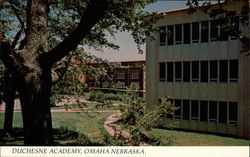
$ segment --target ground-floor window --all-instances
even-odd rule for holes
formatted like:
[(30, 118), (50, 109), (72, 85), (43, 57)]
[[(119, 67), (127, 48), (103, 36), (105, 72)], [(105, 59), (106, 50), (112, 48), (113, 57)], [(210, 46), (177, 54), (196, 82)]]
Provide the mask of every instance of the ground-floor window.
[(179, 108), (175, 112), (173, 117), (171, 114), (167, 115), (167, 118), (170, 118), (186, 120), (192, 120), (204, 122), (215, 123), (220, 123), (225, 124), (236, 125), (238, 122), (238, 103), (236, 102), (216, 101), (196, 100), (178, 99), (171, 99), (175, 106)]

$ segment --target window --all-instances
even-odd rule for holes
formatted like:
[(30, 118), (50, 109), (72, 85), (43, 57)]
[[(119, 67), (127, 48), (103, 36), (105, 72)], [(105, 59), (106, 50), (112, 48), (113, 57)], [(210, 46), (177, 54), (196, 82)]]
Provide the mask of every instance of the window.
[(231, 24), (233, 25), (234, 29), (234, 30), (229, 33), (229, 39), (232, 40), (236, 40), (237, 38), (237, 34), (236, 36), (235, 31), (239, 31), (239, 17), (236, 16), (236, 17), (231, 18)]
[(220, 82), (228, 82), (228, 61), (226, 60), (220, 60), (219, 63), (219, 78)]
[(125, 88), (125, 82), (118, 81), (120, 82), (117, 83), (117, 87), (120, 88)]
[[(171, 112), (173, 113), (167, 113), (166, 117), (169, 118), (173, 119), (173, 114), (175, 113)], [(173, 99), (168, 99), (168, 100), (172, 105), (173, 103)]]
[(219, 123), (227, 123), (227, 102), (219, 102)]
[(167, 65), (167, 81), (169, 82), (173, 82), (173, 62), (168, 62)]
[(109, 82), (108, 81), (104, 81), (103, 83), (102, 81), (102, 87), (104, 88), (108, 88), (109, 86)]
[(173, 41), (174, 30), (172, 24), (171, 26), (167, 26), (168, 36), (167, 41), (168, 45), (173, 45), (173, 43), (174, 39)]
[(238, 82), (238, 60), (230, 60), (229, 63), (229, 81), (232, 82)]
[(191, 62), (192, 64), (192, 82), (199, 82), (199, 62), (197, 61), (193, 61)]
[(140, 82), (131, 82), (131, 87), (136, 89), (140, 89)]
[(229, 124), (237, 124), (238, 116), (238, 106), (237, 102), (229, 102)]
[(202, 121), (207, 122), (208, 118), (208, 101), (200, 101), (200, 121)]
[(159, 78), (160, 76), (160, 81), (162, 82), (166, 81), (166, 68), (165, 63), (161, 62), (163, 63), (159, 63), (159, 69), (160, 67), (159, 71), (160, 75)]
[(139, 79), (139, 73), (131, 73), (131, 79)]
[(184, 27), (184, 44), (190, 44), (190, 23), (187, 23), (183, 25)]
[(162, 26), (164, 27), (160, 27), (160, 46), (162, 46), (166, 45), (166, 33), (165, 35), (166, 31), (165, 33), (166, 29), (166, 27)]
[(199, 109), (198, 105), (198, 101), (196, 100), (192, 100), (191, 103), (191, 120), (198, 120), (198, 112), (199, 110), (198, 107)]
[(118, 79), (125, 79), (125, 73), (118, 73)]
[(186, 82), (190, 82), (190, 62), (183, 62), (183, 73), (184, 77), (183, 75), (183, 81)]
[(210, 82), (217, 82), (218, 80), (218, 61), (210, 61)]
[(181, 119), (181, 100), (177, 99), (175, 101), (175, 106), (179, 108), (175, 111), (175, 113), (174, 118), (179, 119)]
[(223, 41), (227, 41), (228, 39), (228, 32), (224, 29), (226, 28), (220, 27), (221, 28), (220, 31), (220, 40)]
[(175, 25), (175, 44), (182, 44), (182, 26), (180, 23), (179, 25)]
[(175, 62), (175, 81), (177, 82), (181, 82), (182, 78), (182, 62)]
[(208, 61), (203, 61), (199, 62), (201, 63), (201, 72), (200, 75), (201, 73), (200, 79), (201, 77), (201, 82), (208, 82)]
[(183, 119), (185, 120), (189, 120), (190, 112), (190, 101), (188, 100), (183, 100)]
[(199, 22), (195, 22), (193, 23), (192, 24), (192, 43), (199, 43)]
[(209, 104), (209, 122), (217, 122), (217, 102), (215, 101), (210, 101)]
[(202, 21), (201, 24), (201, 42), (208, 42), (208, 37), (209, 39), (208, 32), (209, 34), (208, 27), (209, 22), (207, 21)]
[(209, 23), (211, 24), (210, 27), (211, 31), (210, 29), (210, 41), (217, 41), (219, 36), (219, 28), (218, 21), (217, 20), (213, 20)]

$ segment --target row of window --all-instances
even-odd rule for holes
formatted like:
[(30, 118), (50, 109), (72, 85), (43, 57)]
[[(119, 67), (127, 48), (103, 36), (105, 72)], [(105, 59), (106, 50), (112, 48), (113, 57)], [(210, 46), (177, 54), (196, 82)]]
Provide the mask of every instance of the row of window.
[[(183, 44), (198, 43), (211, 42), (221, 40), (221, 41), (232, 40), (236, 40), (237, 38), (235, 34), (234, 33), (230, 33), (223, 29), (220, 25), (220, 21), (218, 20), (213, 20), (209, 21), (205, 21), (189, 23), (172, 25), (164, 26), (160, 27), (160, 46), (169, 45), (176, 45)], [(231, 23), (234, 27), (234, 30), (239, 30), (239, 17), (235, 17), (234, 19), (231, 19)], [(169, 32), (167, 33), (167, 37), (165, 32)]]
[[(131, 79), (139, 79), (139, 73), (131, 73)], [(125, 73), (118, 73), (117, 76), (118, 79), (125, 79)]]
[(166, 82), (164, 81), (171, 82), (221, 82), (225, 83), (227, 82), (234, 83), (238, 82), (238, 60), (212, 60), (208, 61), (195, 61), (173, 62), (160, 62), (159, 65), (159, 76), (160, 82)]
[(175, 119), (188, 120), (199, 121), (217, 123), (233, 124), (237, 124), (238, 118), (238, 106), (237, 102), (214, 101), (193, 100), (189, 100), (173, 99), (175, 100), (171, 100), (178, 109), (176, 110), (174, 114), (170, 114), (165, 116), (168, 118)]
[[(130, 87), (137, 89), (141, 88), (140, 87), (140, 82), (131, 82), (130, 85)], [(122, 81), (118, 81), (117, 84), (117, 88), (125, 88), (126, 87), (126, 83)]]

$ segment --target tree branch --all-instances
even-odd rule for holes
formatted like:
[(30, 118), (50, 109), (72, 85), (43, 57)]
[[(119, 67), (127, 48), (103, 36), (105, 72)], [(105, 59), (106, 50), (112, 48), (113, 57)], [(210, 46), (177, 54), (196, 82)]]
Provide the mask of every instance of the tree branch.
[(105, 16), (105, 12), (108, 7), (108, 3), (109, 4), (107, 0), (92, 0), (88, 6), (87, 6), (86, 10), (83, 15), (80, 22), (77, 27), (65, 40), (60, 43), (54, 48), (44, 55), (42, 59), (43, 59), (47, 66), (51, 66), (55, 63), (60, 60), (70, 52), (77, 48), (78, 45), (83, 39), (89, 33), (93, 26), (97, 23)]
[[(25, 27), (24, 23), (18, 13), (18, 12), (17, 8), (15, 8), (12, 1), (8, 2), (10, 3), (11, 7), (14, 12), (14, 13), (16, 16), (21, 25), (22, 28), (25, 28), (24, 25)], [(19, 1), (18, 4), (20, 7)]]
[(69, 63), (71, 59), (72, 55), (68, 55), (65, 57), (53, 66), (52, 69), (51, 73), (52, 77), (52, 83), (53, 85), (57, 83), (61, 80), (62, 80), (62, 79), (68, 68)]
[(20, 38), (23, 31), (23, 28), (21, 28), (17, 33), (15, 36), (13, 41), (11, 47), (14, 49), (17, 43)]

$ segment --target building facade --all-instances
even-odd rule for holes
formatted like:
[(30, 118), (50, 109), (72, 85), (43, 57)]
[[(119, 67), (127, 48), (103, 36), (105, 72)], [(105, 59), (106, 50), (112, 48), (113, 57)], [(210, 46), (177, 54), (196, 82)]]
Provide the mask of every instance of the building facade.
[[(104, 90), (109, 90), (112, 88), (119, 92), (124, 92), (126, 91), (126, 87), (132, 87), (138, 90), (141, 96), (144, 96), (145, 92), (145, 84), (146, 80), (145, 75), (146, 72), (145, 61), (124, 61), (122, 62), (114, 62), (120, 66), (118, 66), (114, 68), (110, 68), (110, 67), (106, 68), (107, 72), (107, 74), (102, 76), (96, 81), (91, 79), (87, 77), (87, 85), (92, 89), (101, 90), (106, 91)], [(95, 67), (98, 67), (98, 64), (96, 64)]]
[[(166, 16), (156, 24), (162, 30), (167, 31), (168, 35), (158, 32), (155, 33), (157, 40), (151, 41), (147, 41), (146, 48), (146, 57), (147, 75), (146, 86), (147, 90), (146, 95), (147, 108), (150, 109), (155, 105), (159, 103), (159, 99), (165, 96), (170, 97), (171, 101), (180, 108), (172, 115), (164, 115), (164, 120), (178, 121), (177, 127), (184, 129), (209, 132), (236, 136), (242, 138), (250, 138), (250, 121), (249, 117), (250, 109), (250, 56), (245, 54), (248, 52), (241, 53), (242, 45), (238, 37), (234, 34), (226, 33), (220, 25), (218, 20), (213, 19), (200, 8), (194, 14), (188, 14), (189, 9), (182, 9), (162, 13)], [(230, 20), (235, 29), (239, 29), (243, 34), (249, 38), (249, 26), (242, 25), (239, 21), (242, 8), (249, 7), (248, 1), (233, 1), (222, 5), (223, 8), (234, 12), (238, 15)], [(218, 8), (219, 4), (214, 4), (211, 8)]]

